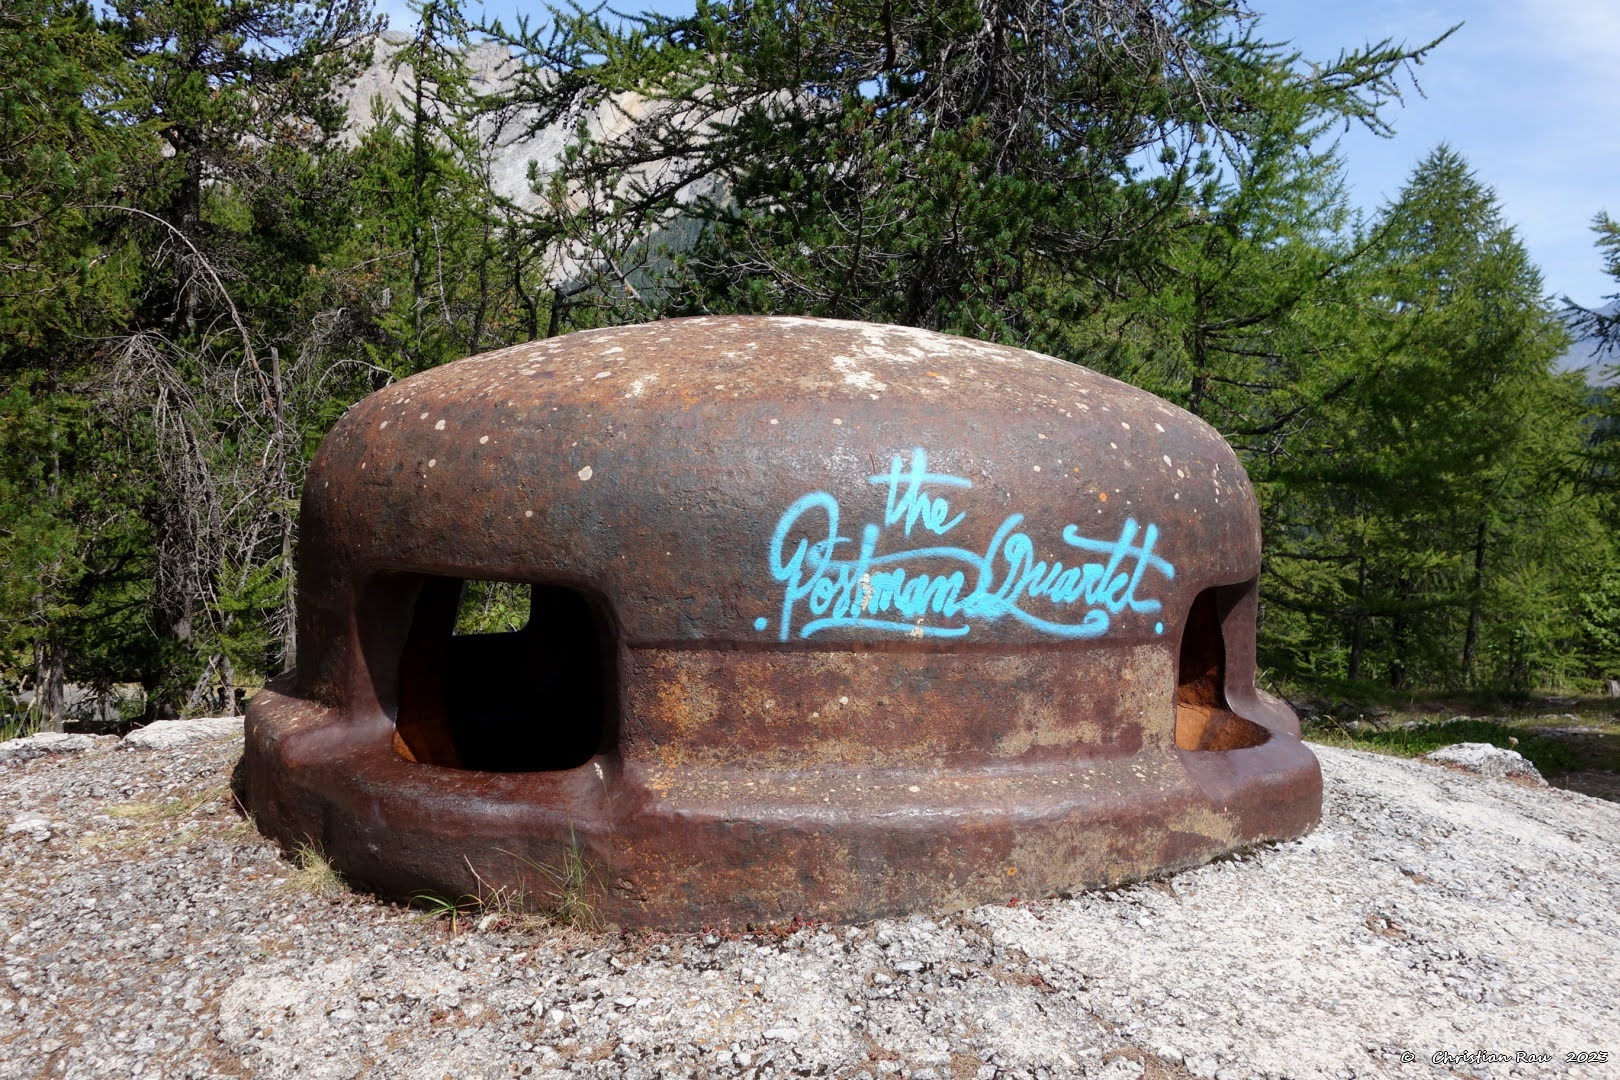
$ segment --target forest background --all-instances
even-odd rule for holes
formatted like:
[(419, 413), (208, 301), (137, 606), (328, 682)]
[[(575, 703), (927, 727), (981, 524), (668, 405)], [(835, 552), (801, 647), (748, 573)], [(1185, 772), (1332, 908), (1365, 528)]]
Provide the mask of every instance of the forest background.
[[(1257, 489), (1266, 543), (1259, 645), (1265, 680), (1278, 692), (1359, 697), (1440, 692), (1593, 691), (1620, 672), (1620, 390), (1552, 370), (1574, 334), (1620, 343), (1613, 316), (1550, 295), (1488, 184), (1450, 147), (1434, 147), (1388, 204), (1364, 214), (1347, 199), (1335, 132), (1389, 129), (1418, 64), (1446, 41), (1352, 45), (1335, 57), (1308, 57), (1259, 37), (1253, 6), (1219, 0), (739, 0), (678, 17), (560, 9), (518, 26), (472, 27), (456, 0), (421, 0), (412, 34), (384, 39), (369, 0), (118, 0), (93, 7), (64, 0), (10, 0), (0, 13), (0, 711), (8, 723), (56, 727), (84, 702), (119, 701), (129, 720), (236, 710), (240, 696), (292, 662), (298, 490), (318, 440), (349, 404), (399, 378), (485, 350), (588, 327), (699, 313), (803, 314), (914, 325), (1037, 349), (1148, 388), (1209, 421), (1238, 449)], [(556, 151), (513, 184), (503, 148), (553, 131)], [(381, 62), (392, 87), (356, 118), (343, 88)], [(1595, 258), (1620, 281), (1620, 226), (1594, 207)], [(475, 41), (500, 49), (499, 79), (469, 64)]]

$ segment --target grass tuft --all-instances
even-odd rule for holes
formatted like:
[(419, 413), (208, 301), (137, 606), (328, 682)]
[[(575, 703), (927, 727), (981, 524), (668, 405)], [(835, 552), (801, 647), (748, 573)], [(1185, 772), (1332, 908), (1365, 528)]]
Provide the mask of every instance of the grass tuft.
[[(476, 884), (475, 891), (454, 899), (433, 893), (418, 893), (411, 901), (422, 910), (424, 918), (448, 920), (451, 934), (462, 932), (464, 920), (478, 931), (514, 931), (533, 932), (550, 928), (563, 928), (588, 933), (600, 932), (604, 924), (592, 896), (600, 876), (575, 842), (566, 847), (560, 864), (554, 867), (505, 851), (501, 852), (514, 860), (515, 884), (495, 885), (468, 862)], [(537, 875), (546, 885), (537, 892), (530, 889), (529, 881)]]
[(228, 784), (218, 784), (192, 795), (155, 802), (137, 802), (115, 805), (105, 811), (109, 816), (123, 819), (163, 822), (175, 821), (190, 816), (205, 806), (229, 793)]
[(589, 932), (599, 931), (602, 926), (602, 919), (594, 904), (591, 887), (597, 875), (577, 844), (571, 842), (564, 852), (562, 866), (555, 868), (536, 864), (528, 860), (518, 860), (545, 875), (554, 885), (554, 894), (548, 913), (551, 919), (560, 925)]
[(346, 887), (340, 876), (317, 845), (307, 841), (299, 844), (290, 855), (296, 870), (287, 882), (288, 887), (316, 896), (326, 898), (340, 894)]
[(9, 714), (0, 719), (0, 741), (8, 741), (38, 733), (42, 729), (38, 717), (28, 713)]

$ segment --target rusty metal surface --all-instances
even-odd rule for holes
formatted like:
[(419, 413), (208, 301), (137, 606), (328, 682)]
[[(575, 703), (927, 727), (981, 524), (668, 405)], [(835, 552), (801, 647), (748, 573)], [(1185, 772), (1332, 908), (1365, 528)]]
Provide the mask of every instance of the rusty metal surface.
[[(816, 917), (846, 920), (1087, 888), (1192, 864), (1257, 840), (1299, 835), (1320, 816), (1320, 774), (1289, 709), (1253, 686), (1258, 519), (1249, 483), (1231, 450), (1209, 426), (1147, 393), (1046, 356), (916, 330), (806, 319), (703, 318), (580, 333), (475, 357), (408, 379), (355, 405), (328, 436), (311, 469), (303, 500), (298, 669), (256, 697), (248, 719), (248, 794), (260, 826), (287, 843), (315, 840), (344, 873), (389, 893), (462, 895), (482, 880), (541, 893), (572, 847), (586, 858), (601, 913), (620, 923), (691, 928)], [(539, 584), (526, 631), (482, 639), (451, 634), (459, 579)]]

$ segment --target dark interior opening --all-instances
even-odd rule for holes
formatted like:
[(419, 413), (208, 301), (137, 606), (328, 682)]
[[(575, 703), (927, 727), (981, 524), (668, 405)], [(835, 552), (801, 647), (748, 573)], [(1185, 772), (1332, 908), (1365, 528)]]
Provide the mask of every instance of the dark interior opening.
[(1269, 737), (1265, 729), (1231, 712), (1226, 697), (1226, 650), (1222, 628), (1221, 588), (1203, 589), (1195, 598), (1183, 626), (1177, 670), (1175, 741), (1184, 750), (1223, 751), (1259, 745)]
[[(615, 650), (604, 604), (576, 589), (553, 585), (471, 582), (452, 578), (424, 577), (398, 668), (394, 748), (409, 760), (455, 768), (504, 772), (563, 770), (579, 767), (605, 748), (612, 731)], [(492, 624), (515, 627), (491, 632), (476, 632)], [(464, 596), (478, 601), (463, 605)]]

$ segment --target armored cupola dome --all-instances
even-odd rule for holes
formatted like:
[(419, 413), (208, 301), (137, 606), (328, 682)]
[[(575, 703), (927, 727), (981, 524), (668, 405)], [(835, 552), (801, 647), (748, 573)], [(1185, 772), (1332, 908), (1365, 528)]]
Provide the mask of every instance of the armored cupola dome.
[[(289, 842), (314, 837), (345, 874), (396, 894), (469, 892), (475, 879), (549, 887), (536, 869), (575, 860), (594, 868), (601, 910), (619, 923), (685, 927), (816, 917), (858, 919), (1120, 882), (1310, 828), (1320, 812), (1320, 776), (1289, 709), (1254, 687), (1255, 590), (1261, 549), (1255, 500), (1238, 458), (1210, 426), (1153, 395), (1053, 357), (921, 330), (815, 319), (710, 317), (589, 331), (483, 354), (406, 379), (356, 404), (326, 438), (309, 472), (302, 511), (298, 669), (256, 697), (249, 720), (250, 799), (260, 826)], [(469, 625), (467, 597), (496, 587), (520, 608), (500, 631)]]

